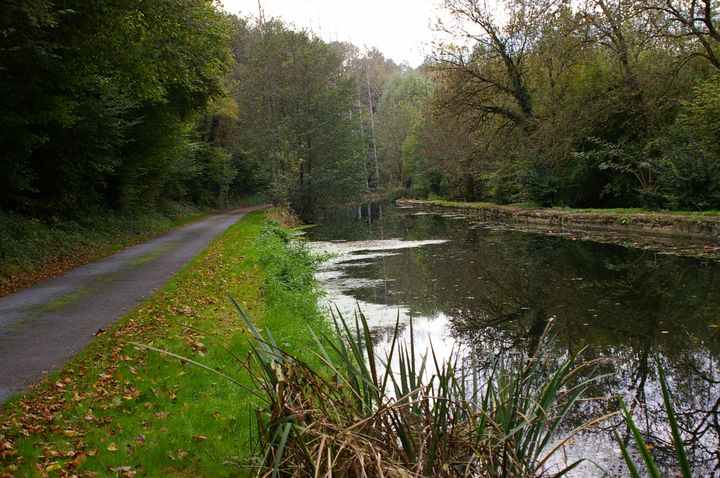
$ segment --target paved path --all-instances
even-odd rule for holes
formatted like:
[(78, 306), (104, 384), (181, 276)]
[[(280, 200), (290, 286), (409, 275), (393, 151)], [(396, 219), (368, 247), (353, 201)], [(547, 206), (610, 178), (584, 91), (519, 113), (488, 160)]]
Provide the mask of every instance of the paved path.
[(207, 247), (212, 240), (243, 216), (249, 209), (243, 209), (213, 216), (177, 229), (152, 241), (130, 248), (102, 260), (75, 269), (62, 276), (0, 299), (0, 405), (9, 397), (42, 378), (44, 373), (59, 368), (88, 344), (99, 329), (105, 328), (126, 314), (163, 285), (187, 262)]

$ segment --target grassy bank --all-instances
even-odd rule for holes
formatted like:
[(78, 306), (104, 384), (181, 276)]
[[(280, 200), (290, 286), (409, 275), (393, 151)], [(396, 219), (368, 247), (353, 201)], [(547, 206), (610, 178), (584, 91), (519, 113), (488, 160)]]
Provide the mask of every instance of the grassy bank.
[(711, 218), (716, 217), (720, 217), (720, 210), (696, 211), (662, 210), (654, 210), (638, 208), (629, 208), (593, 209), (557, 207), (542, 207), (529, 203), (521, 203), (504, 205), (486, 202), (474, 202), (454, 201), (443, 199), (415, 200), (414, 199), (400, 199), (403, 201), (414, 203), (447, 207), (456, 208), (483, 209), (499, 209), (511, 211), (545, 211), (566, 214), (585, 214), (608, 215), (620, 217), (631, 215), (663, 216), (700, 217), (700, 218), (707, 217)]
[(423, 200), (399, 199), (400, 204), (440, 208), (459, 209), (481, 217), (485, 220), (526, 224), (532, 226), (559, 227), (572, 231), (586, 231), (611, 232), (668, 237), (688, 238), (715, 243), (720, 242), (720, 211), (687, 212), (683, 211), (654, 211), (639, 209), (582, 209), (560, 208), (539, 208), (525, 204), (503, 205), (479, 202), (463, 202), (443, 200)]
[[(246, 307), (262, 329), (271, 329), (276, 340), (312, 362), (308, 323), (323, 329), (325, 322), (318, 319), (317, 298), (310, 257), (288, 245), (282, 232), (267, 229), (264, 213), (251, 213), (210, 245), (209, 249), (187, 266), (160, 292), (94, 341), (86, 351), (32, 392), (9, 403), (0, 416), (0, 476), (237, 476), (242, 462), (252, 455), (254, 419), (250, 412), (257, 401), (249, 390), (253, 381), (240, 364), (249, 351), (245, 327), (227, 297), (232, 296)], [(238, 385), (174, 358), (135, 347), (132, 343), (145, 344), (185, 356), (231, 376)]]

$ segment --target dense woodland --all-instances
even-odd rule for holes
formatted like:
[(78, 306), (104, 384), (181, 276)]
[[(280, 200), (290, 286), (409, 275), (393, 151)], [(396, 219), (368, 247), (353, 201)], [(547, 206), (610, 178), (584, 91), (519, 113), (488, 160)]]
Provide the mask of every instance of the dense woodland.
[(507, 0), (496, 3), (473, 0), (444, 0), (445, 20), (437, 24), (439, 39), (432, 54), (418, 70), (392, 62), (375, 49), (363, 50), (347, 43), (331, 43), (275, 19), (246, 19), (226, 14), (211, 0), (94, 1), (68, 0), (9, 0), (0, 5), (0, 142), (2, 153), (0, 209), (38, 217), (70, 217), (99, 211), (148, 209), (168, 200), (223, 207), (239, 196), (260, 192), (306, 213), (322, 205), (351, 201), (371, 191), (410, 195), (586, 207), (720, 208), (720, 2), (713, 0)]
[[(459, 151), (445, 152), (431, 145), (417, 156), (430, 164), (417, 170), (422, 178), (429, 176), (428, 171), (444, 173), (443, 180), (433, 192), (470, 199), (487, 198), (500, 202), (523, 201), (581, 207), (616, 207), (635, 206), (695, 209), (720, 208), (720, 3), (715, 0), (588, 0), (569, 2), (543, 0), (503, 2), (504, 12), (491, 11), (475, 0), (445, 0), (446, 8), (458, 22), (439, 26), (454, 40), (438, 46), (431, 65), (437, 82), (433, 106), (441, 125), (455, 125), (444, 135), (458, 134), (468, 139)], [(423, 135), (434, 137), (432, 125)]]

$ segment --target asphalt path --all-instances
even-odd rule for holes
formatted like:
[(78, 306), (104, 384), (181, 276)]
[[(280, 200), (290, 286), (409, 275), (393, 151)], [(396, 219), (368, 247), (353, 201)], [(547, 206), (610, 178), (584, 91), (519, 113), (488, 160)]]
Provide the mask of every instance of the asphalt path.
[(153, 240), (124, 250), (104, 259), (72, 270), (66, 274), (0, 299), (0, 404), (32, 384), (41, 380), (46, 373), (59, 369), (92, 341), (98, 331), (106, 328), (133, 309), (161, 287), (190, 260), (207, 248), (210, 242), (251, 210), (260, 208), (246, 208), (212, 216), (179, 228)]

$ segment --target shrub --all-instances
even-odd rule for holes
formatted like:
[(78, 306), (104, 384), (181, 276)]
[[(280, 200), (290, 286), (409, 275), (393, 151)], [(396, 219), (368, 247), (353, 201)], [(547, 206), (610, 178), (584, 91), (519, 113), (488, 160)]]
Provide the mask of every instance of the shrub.
[(664, 136), (656, 141), (656, 149), (663, 152), (660, 164), (659, 180), (662, 191), (673, 208), (700, 209), (720, 208), (720, 124), (720, 74), (713, 78), (703, 83), (695, 90), (696, 96), (694, 100), (684, 104), (683, 109), (675, 124)]

